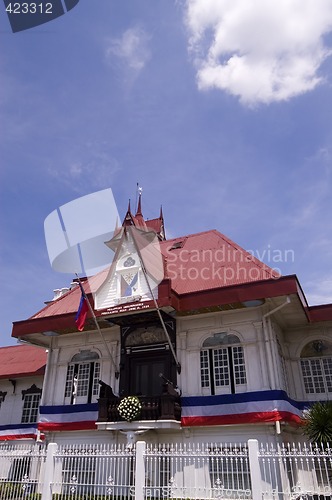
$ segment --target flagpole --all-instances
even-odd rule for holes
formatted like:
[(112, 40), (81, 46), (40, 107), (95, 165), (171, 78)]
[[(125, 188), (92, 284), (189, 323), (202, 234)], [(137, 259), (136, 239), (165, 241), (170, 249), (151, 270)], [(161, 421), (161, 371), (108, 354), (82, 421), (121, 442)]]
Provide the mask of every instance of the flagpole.
[[(140, 262), (144, 277), (148, 287), (150, 293), (154, 302), (155, 307), (161, 323), (163, 329), (167, 339), (171, 352), (176, 364), (177, 371), (180, 375), (181, 371), (181, 365), (177, 358), (175, 351), (168, 332), (163, 318), (161, 314), (160, 309), (149, 282), (146, 269), (143, 260), (141, 256), (140, 250), (135, 242), (135, 244)], [(134, 240), (135, 241), (135, 238), (133, 238)]]
[(88, 306), (88, 307), (93, 319), (98, 332), (103, 342), (115, 370), (115, 378), (118, 379), (119, 377), (119, 369), (117, 369), (116, 365), (113, 358), (112, 354), (101, 330), (96, 317), (93, 309), (90, 302), (87, 297), (85, 291), (84, 291), (82, 283), (77, 273), (75, 273), (75, 274), (80, 285), (81, 290)]
[(176, 364), (177, 371), (180, 375), (181, 371), (181, 365), (177, 358), (175, 351), (168, 332), (163, 318), (161, 314), (159, 306), (156, 299), (153, 294), (151, 287), (148, 281), (147, 273), (143, 263), (141, 262), (143, 273), (149, 289), (149, 291), (152, 297), (162, 326), (165, 334), (172, 354)]

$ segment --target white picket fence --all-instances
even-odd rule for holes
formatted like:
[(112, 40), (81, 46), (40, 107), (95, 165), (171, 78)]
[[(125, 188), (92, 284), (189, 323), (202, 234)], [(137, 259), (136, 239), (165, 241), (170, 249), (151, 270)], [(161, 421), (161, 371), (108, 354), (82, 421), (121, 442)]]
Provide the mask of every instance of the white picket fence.
[(255, 439), (243, 444), (207, 443), (201, 444), (164, 444), (152, 445), (140, 440), (134, 446), (116, 445), (76, 445), (58, 446), (52, 443), (47, 446), (36, 444), (29, 445), (9, 444), (0, 444), (0, 500), (128, 500), (134, 498), (138, 500), (181, 499), (222, 500), (226, 499), (279, 500), (326, 500), (332, 498), (332, 450), (310, 445), (289, 445), (281, 444), (277, 446), (260, 445)]

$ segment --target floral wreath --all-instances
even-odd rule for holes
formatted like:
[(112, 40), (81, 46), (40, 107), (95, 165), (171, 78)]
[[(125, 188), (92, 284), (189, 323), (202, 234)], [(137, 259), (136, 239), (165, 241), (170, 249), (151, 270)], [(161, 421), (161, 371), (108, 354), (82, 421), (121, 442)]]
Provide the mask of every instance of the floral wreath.
[(142, 408), (141, 402), (139, 401), (138, 397), (134, 396), (129, 396), (122, 399), (117, 408), (120, 416), (124, 419), (130, 422), (138, 418)]

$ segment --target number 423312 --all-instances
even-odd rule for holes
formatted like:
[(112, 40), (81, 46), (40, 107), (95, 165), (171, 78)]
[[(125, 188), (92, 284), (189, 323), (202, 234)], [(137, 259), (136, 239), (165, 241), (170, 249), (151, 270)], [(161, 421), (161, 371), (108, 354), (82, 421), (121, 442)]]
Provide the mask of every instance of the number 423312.
[(9, 3), (7, 7), (6, 6), (6, 11), (11, 14), (52, 14), (53, 5), (51, 2), (47, 3), (26, 3), (28, 2), (20, 3), (16, 2), (14, 3)]

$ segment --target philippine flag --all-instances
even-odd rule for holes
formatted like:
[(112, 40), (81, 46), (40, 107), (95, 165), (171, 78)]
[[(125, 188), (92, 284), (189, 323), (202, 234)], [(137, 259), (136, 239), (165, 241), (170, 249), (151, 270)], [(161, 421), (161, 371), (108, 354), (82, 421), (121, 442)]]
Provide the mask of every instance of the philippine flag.
[(80, 282), (79, 284), (82, 293), (80, 302), (78, 310), (75, 319), (76, 324), (79, 331), (83, 331), (88, 311), (89, 307), (88, 306), (87, 300), (88, 300), (81, 284)]

